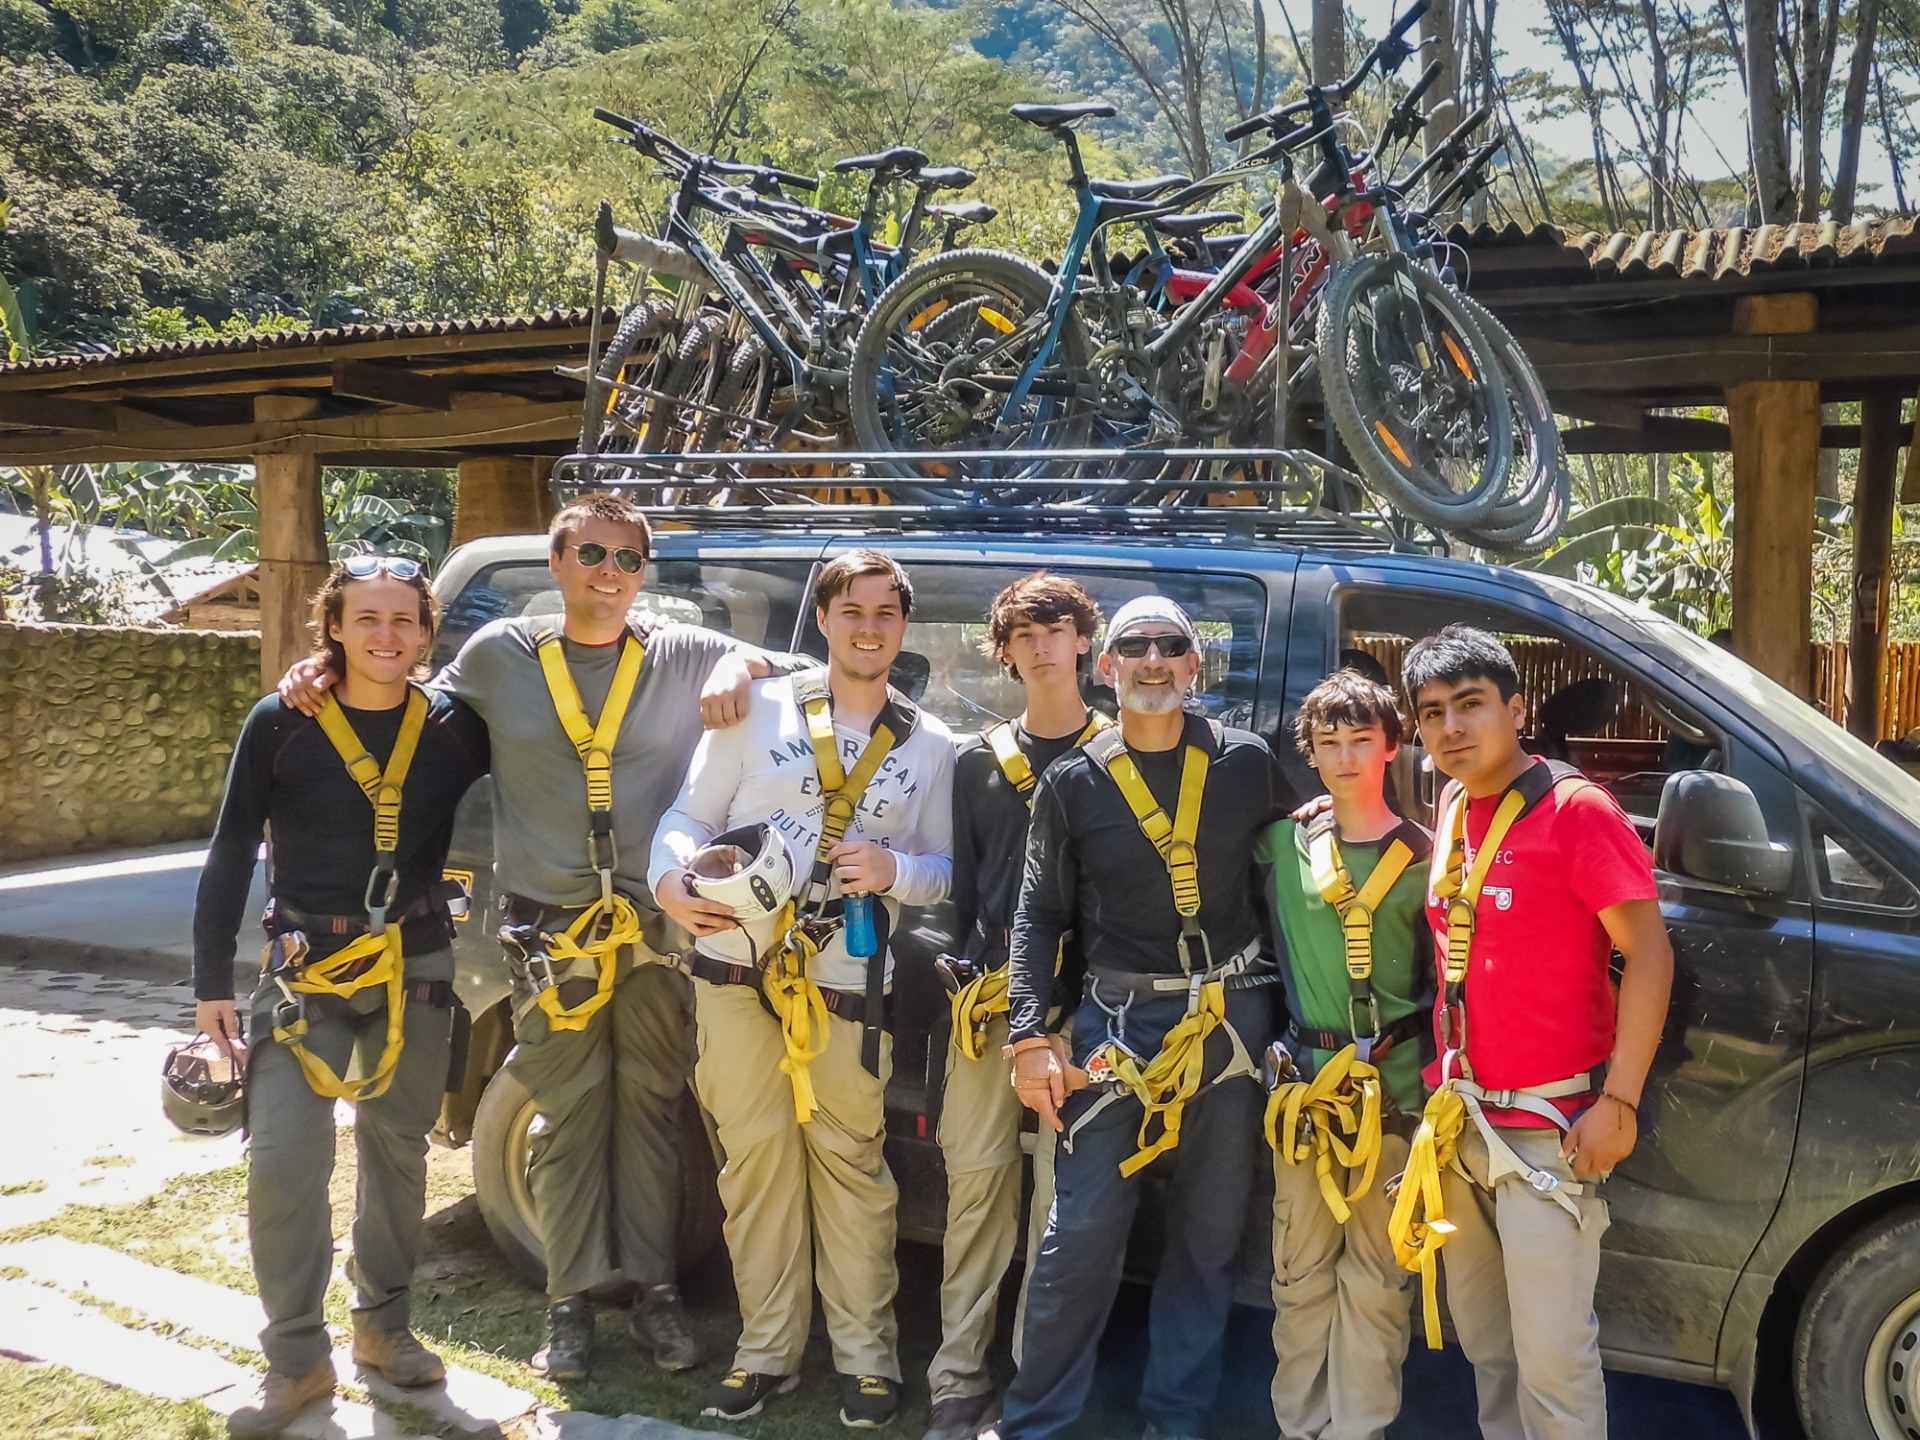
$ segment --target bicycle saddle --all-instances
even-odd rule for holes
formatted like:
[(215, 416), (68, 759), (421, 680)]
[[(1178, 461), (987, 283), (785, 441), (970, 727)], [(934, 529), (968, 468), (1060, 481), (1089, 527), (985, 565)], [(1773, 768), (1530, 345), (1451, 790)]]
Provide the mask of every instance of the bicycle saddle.
[(968, 201), (950, 205), (938, 205), (929, 207), (929, 213), (942, 221), (949, 221), (961, 226), (984, 224), (997, 217), (999, 212), (996, 206), (983, 201)]
[(1103, 198), (1124, 200), (1148, 200), (1192, 183), (1187, 176), (1175, 174), (1164, 174), (1140, 180), (1094, 179), (1088, 182), (1090, 191)]
[(936, 190), (958, 190), (967, 188), (977, 180), (977, 173), (964, 167), (956, 166), (923, 167), (912, 177), (917, 184)]
[(1237, 212), (1220, 211), (1174, 214), (1155, 218), (1150, 222), (1156, 230), (1175, 237), (1190, 238), (1223, 225), (1241, 223), (1245, 217)]
[(1076, 102), (1056, 105), (1025, 103), (1010, 106), (1010, 112), (1015, 118), (1038, 127), (1049, 129), (1065, 127), (1087, 118), (1111, 118), (1117, 115), (1116, 107), (1102, 102)]
[(836, 162), (833, 168), (837, 174), (855, 171), (871, 171), (879, 175), (904, 175), (929, 165), (929, 156), (913, 147), (900, 146), (878, 153), (847, 158)]

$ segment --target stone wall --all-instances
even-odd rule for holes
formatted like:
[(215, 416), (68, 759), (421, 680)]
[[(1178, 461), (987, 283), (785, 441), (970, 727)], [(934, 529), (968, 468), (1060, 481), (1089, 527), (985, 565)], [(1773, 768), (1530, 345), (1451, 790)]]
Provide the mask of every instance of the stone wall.
[(260, 644), (257, 636), (186, 630), (0, 624), (0, 860), (20, 860), (210, 836), (233, 744), (246, 715), (259, 696)]

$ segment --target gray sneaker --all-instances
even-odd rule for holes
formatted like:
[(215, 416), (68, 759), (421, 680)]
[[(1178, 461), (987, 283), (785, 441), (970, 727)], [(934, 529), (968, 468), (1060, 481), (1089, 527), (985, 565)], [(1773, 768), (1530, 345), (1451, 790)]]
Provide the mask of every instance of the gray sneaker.
[(593, 1340), (594, 1320), (591, 1303), (585, 1295), (575, 1295), (553, 1302), (548, 1309), (548, 1341), (530, 1360), (530, 1369), (552, 1380), (581, 1380), (588, 1375)]
[(629, 1312), (629, 1329), (638, 1344), (660, 1368), (676, 1372), (690, 1369), (698, 1365), (704, 1357), (702, 1348), (692, 1332), (682, 1298), (675, 1284), (661, 1284), (645, 1289), (633, 1303)]

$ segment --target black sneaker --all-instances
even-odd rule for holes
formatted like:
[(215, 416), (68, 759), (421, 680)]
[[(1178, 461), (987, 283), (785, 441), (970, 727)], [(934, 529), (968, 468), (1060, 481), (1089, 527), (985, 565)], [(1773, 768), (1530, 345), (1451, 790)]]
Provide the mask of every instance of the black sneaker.
[(583, 1294), (564, 1298), (551, 1304), (548, 1311), (548, 1341), (530, 1360), (530, 1369), (552, 1380), (578, 1380), (587, 1377), (593, 1341), (593, 1314), (590, 1301)]
[(892, 1422), (898, 1407), (900, 1383), (878, 1375), (845, 1376), (841, 1377), (842, 1392), (841, 1423), (852, 1428), (880, 1428)]
[(766, 1375), (736, 1368), (708, 1389), (702, 1397), (701, 1416), (733, 1420), (743, 1419), (759, 1413), (769, 1398), (790, 1393), (798, 1387), (799, 1375), (781, 1376)]
[(692, 1333), (681, 1296), (675, 1284), (659, 1284), (646, 1289), (633, 1303), (628, 1316), (629, 1329), (635, 1340), (659, 1368), (676, 1372), (694, 1368), (704, 1359), (702, 1348)]

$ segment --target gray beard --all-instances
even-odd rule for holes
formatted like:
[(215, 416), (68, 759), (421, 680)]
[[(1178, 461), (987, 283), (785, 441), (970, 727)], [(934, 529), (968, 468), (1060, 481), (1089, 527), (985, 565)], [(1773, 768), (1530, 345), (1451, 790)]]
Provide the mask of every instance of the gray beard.
[(1185, 696), (1180, 690), (1170, 688), (1163, 693), (1142, 694), (1137, 683), (1130, 681), (1117, 686), (1117, 696), (1120, 707), (1144, 715), (1162, 715), (1180, 710), (1184, 706)]

